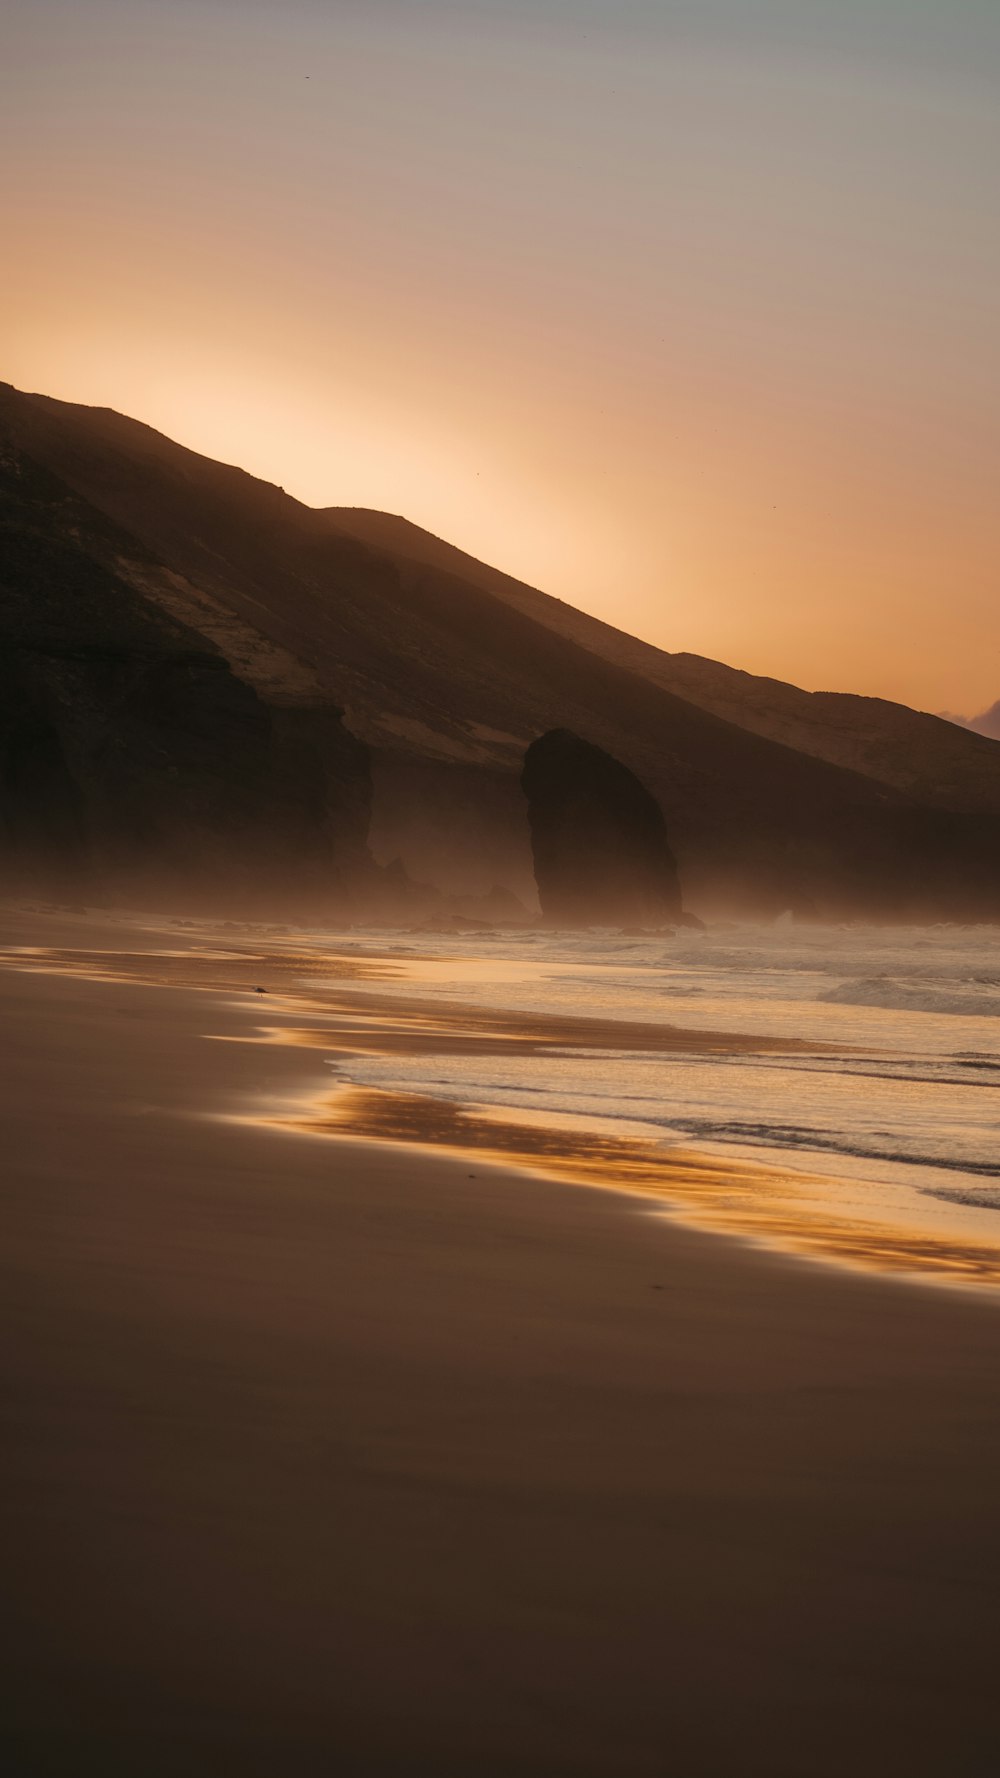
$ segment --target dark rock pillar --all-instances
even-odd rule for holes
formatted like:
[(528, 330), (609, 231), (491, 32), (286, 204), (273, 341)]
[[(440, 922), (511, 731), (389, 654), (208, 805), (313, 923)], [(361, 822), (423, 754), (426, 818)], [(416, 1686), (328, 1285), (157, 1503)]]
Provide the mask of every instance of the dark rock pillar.
[(566, 926), (630, 924), (655, 927), (681, 917), (681, 899), (676, 863), (669, 844), (663, 814), (656, 800), (628, 768), (608, 753), (567, 730), (551, 730), (527, 749), (521, 782), (527, 798), (536, 881), (544, 920)]

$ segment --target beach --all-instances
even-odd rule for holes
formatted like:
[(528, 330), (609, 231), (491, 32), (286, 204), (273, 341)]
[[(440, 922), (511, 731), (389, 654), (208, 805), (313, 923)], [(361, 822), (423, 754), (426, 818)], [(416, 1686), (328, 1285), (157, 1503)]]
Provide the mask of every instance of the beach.
[[(267, 1039), (273, 1022), (248, 969), (187, 958), (208, 946), (204, 932), (156, 932), (66, 913), (10, 917), (7, 943), (72, 952), (51, 969), (3, 968), (3, 1372), (7, 1561), (3, 1731), (7, 1769), (19, 1774), (212, 1775), (600, 1774), (602, 1778), (986, 1777), (996, 1771), (993, 1646), (998, 1568), (1000, 1301), (992, 1289), (948, 1287), (814, 1259), (657, 1213), (650, 1200), (507, 1164), (492, 1148), (327, 1127), (310, 1110), (331, 1088), (322, 1045)], [(364, 959), (342, 993), (365, 992)], [(175, 959), (136, 968), (145, 947)]]

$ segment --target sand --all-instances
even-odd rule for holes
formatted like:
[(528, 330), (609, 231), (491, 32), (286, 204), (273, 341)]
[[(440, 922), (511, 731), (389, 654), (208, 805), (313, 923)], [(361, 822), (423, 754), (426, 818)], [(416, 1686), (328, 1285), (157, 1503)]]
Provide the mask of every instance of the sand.
[[(307, 1047), (204, 1040), (252, 1035), (264, 1016), (248, 987), (176, 985), (2, 971), (3, 1325), (5, 1571), (2, 1747), (6, 1771), (32, 1778), (98, 1772), (109, 1778), (312, 1778), (321, 1774), (600, 1774), (602, 1778), (993, 1778), (1000, 1471), (1000, 1312), (993, 1293), (923, 1288), (770, 1254), (656, 1218), (633, 1199), (510, 1170), (483, 1157), (297, 1132), (268, 1120), (285, 1100), (328, 1084), (320, 1053)], [(85, 921), (76, 929), (46, 923), (37, 943), (95, 943)]]

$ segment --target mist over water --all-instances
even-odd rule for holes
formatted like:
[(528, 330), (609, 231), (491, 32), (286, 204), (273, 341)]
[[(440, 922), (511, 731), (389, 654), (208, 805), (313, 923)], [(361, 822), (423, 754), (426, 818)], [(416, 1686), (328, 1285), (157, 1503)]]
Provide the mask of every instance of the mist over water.
[[(906, 1224), (933, 1238), (934, 1231), (1000, 1244), (1000, 932), (995, 928), (798, 927), (781, 922), (769, 927), (729, 924), (670, 938), (585, 934), (508, 933), (449, 941), (450, 956), (440, 957), (441, 939), (407, 935), (394, 951), (420, 997), (515, 1012), (555, 1014), (805, 1040), (817, 1053), (691, 1056), (618, 1048), (524, 1055), (352, 1057), (337, 1065), (337, 1077), (359, 1085), (419, 1093), (510, 1118), (631, 1135), (808, 1172), (826, 1183), (838, 1212)], [(358, 935), (353, 944), (385, 953), (385, 937)], [(825, 1045), (843, 1046), (843, 1054), (822, 1054)]]

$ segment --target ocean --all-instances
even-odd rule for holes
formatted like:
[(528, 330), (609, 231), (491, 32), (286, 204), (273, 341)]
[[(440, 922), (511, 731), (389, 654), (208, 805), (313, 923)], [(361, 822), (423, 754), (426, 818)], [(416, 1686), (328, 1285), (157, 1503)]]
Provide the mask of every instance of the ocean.
[(769, 926), (729, 923), (668, 936), (527, 931), (451, 936), (409, 934), (388, 945), (385, 932), (309, 936), (318, 947), (391, 959), (398, 987), (425, 1000), (495, 1011), (580, 1017), (804, 1041), (804, 1051), (783, 1055), (751, 1049), (733, 1054), (664, 1053), (614, 1045), (599, 1051), (566, 1045), (546, 1053), (368, 1055), (330, 1058), (337, 1082), (443, 1100), (490, 1117), (600, 1135), (622, 1135), (808, 1175), (833, 1216), (909, 1232), (921, 1244), (923, 1270), (963, 1241), (1000, 1251), (1000, 929), (798, 925), (785, 918)]

